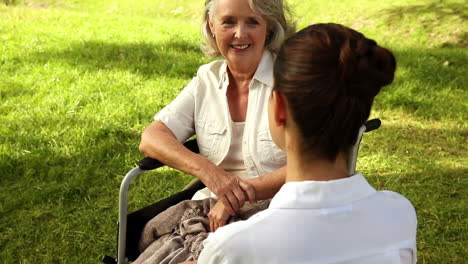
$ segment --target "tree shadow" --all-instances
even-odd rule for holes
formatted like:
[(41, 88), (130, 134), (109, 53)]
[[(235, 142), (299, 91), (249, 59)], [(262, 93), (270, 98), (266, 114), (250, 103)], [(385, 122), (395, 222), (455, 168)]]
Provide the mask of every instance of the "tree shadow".
[[(433, 164), (440, 158), (461, 158), (468, 153), (468, 146), (459, 144), (468, 138), (468, 128), (461, 129), (457, 127), (423, 128), (400, 122), (390, 124), (383, 118), (381, 128), (368, 134), (366, 133), (363, 138), (363, 143), (361, 146), (361, 152), (365, 155), (376, 155), (385, 156), (386, 154), (393, 155), (402, 155), (401, 162), (410, 162), (410, 158), (416, 161), (427, 161), (429, 165)], [(419, 165), (427, 166), (425, 162), (411, 165), (415, 168)]]
[[(468, 11), (466, 3), (447, 3), (444, 1), (433, 1), (426, 4), (419, 4), (400, 6), (380, 11), (383, 18), (386, 24), (392, 27), (399, 27), (408, 21), (413, 23), (406, 26), (417, 27), (422, 26), (427, 31), (433, 34), (434, 30), (441, 24), (453, 24), (453, 29), (457, 29), (450, 32), (445, 32), (443, 33), (452, 36), (442, 44), (442, 47), (448, 47), (452, 46), (461, 47), (468, 47), (468, 33), (464, 30), (459, 28), (454, 22), (458, 22), (464, 24), (468, 18)], [(418, 25), (412, 24), (417, 21)]]
[(30, 88), (23, 84), (22, 83), (9, 80), (5, 80), (1, 82), (0, 83), (0, 99), (3, 100), (9, 98), (24, 96), (28, 95), (33, 95), (34, 93)]
[[(7, 186), (21, 180), (31, 178), (40, 181), (62, 181), (68, 178), (83, 177), (90, 181), (94, 181), (86, 171), (91, 172), (94, 168), (108, 167), (110, 172), (124, 165), (125, 160), (124, 156), (130, 150), (134, 151), (128, 155), (137, 153), (137, 146), (140, 136), (140, 131), (136, 131), (124, 126), (125, 124), (117, 125), (113, 123), (94, 122), (93, 128), (86, 131), (86, 141), (79, 140), (80, 127), (88, 127), (93, 121), (91, 116), (89, 120), (83, 119), (76, 119), (72, 124), (62, 127), (63, 133), (55, 133), (51, 136), (38, 133), (24, 133), (19, 124), (11, 127), (18, 127), (16, 135), (8, 135), (4, 141), (13, 146), (15, 142), (19, 142), (30, 147), (26, 150), (16, 151), (14, 155), (6, 155), (0, 152), (0, 171), (2, 175), (0, 182), (0, 186)], [(48, 117), (48, 123), (54, 123), (61, 127), (64, 117), (60, 115), (54, 115)], [(36, 123), (38, 128), (42, 126), (41, 120), (30, 120)], [(73, 146), (69, 146), (68, 140), (73, 140)]]
[[(401, 123), (388, 123), (384, 118), (380, 129), (364, 135), (360, 148), (357, 167), (368, 171), (377, 175), (372, 181), (378, 189), (391, 189), (395, 186), (402, 188), (403, 193), (411, 195), (413, 185), (435, 184), (444, 183), (447, 188), (451, 185), (460, 190), (456, 178), (463, 179), (467, 169), (459, 166), (463, 163), (463, 159), (468, 153), (468, 147), (460, 144), (465, 141), (468, 136), (468, 129), (458, 128), (459, 127), (422, 128), (416, 125)], [(379, 176), (379, 170), (390, 171), (383, 176)], [(379, 160), (380, 164), (372, 164)], [(392, 173), (393, 169), (397, 173)], [(445, 175), (453, 175), (448, 177)]]
[(464, 49), (457, 47), (445, 47), (441, 48), (410, 48), (393, 50), (397, 58), (397, 74), (393, 84), (389, 87), (385, 87), (376, 99), (375, 109), (393, 110), (398, 108), (409, 114), (419, 117), (437, 120), (445, 119), (458, 120), (467, 118), (466, 105), (467, 94), (465, 85), (468, 81), (468, 73), (465, 66), (468, 64), (468, 54)]
[[(85, 171), (87, 166), (94, 167), (100, 165), (90, 165), (103, 163), (110, 167), (122, 167), (116, 161), (116, 157), (120, 157), (130, 149), (136, 152), (141, 131), (136, 132), (128, 128), (134, 125), (135, 120), (124, 121), (128, 127), (120, 125), (116, 127), (114, 123), (95, 123), (100, 121), (92, 121), (93, 117), (68, 120), (69, 116), (61, 109), (57, 114), (49, 116), (45, 119), (38, 120), (32, 117), (26, 121), (36, 122), (34, 125), (17, 122), (8, 124), (10, 134), (5, 137), (6, 145), (15, 146), (17, 141), (23, 146), (28, 144), (28, 152), (15, 151), (15, 156), (0, 154), (0, 171), (3, 175), (0, 179), (0, 185), (9, 185), (24, 177), (30, 177), (47, 180), (60, 180), (72, 175), (81, 175), (75, 172), (73, 167), (68, 170), (68, 164), (82, 164)], [(76, 42), (60, 50), (54, 49), (31, 53), (26, 53), (19, 57), (11, 58), (20, 65), (35, 64), (39, 65), (54, 64), (66, 64), (65, 69), (76, 69), (84, 73), (94, 71), (125, 71), (140, 75), (146, 78), (161, 76), (187, 79), (193, 77), (200, 65), (209, 61), (201, 52), (198, 46), (191, 43), (182, 41), (171, 40), (166, 42), (156, 43), (111, 43), (100, 41), (90, 41)], [(65, 134), (62, 138), (52, 135), (48, 138), (33, 132), (26, 132), (30, 127), (43, 127), (52, 131), (56, 134), (65, 129), (80, 131), (80, 127), (85, 128), (86, 138), (90, 140), (78, 150), (74, 149), (65, 155), (56, 152), (57, 146), (53, 146), (55, 139), (62, 148), (67, 149), (66, 145), (61, 142), (71, 135)], [(1, 84), (6, 86), (0, 90), (0, 99), (18, 97), (35, 92), (20, 83), (8, 81)], [(15, 107), (8, 105), (0, 109), (8, 112), (8, 107)]]
[(402, 21), (403, 16), (408, 15), (420, 17), (426, 14), (435, 14), (437, 19), (443, 20), (449, 17), (458, 16), (463, 19), (468, 19), (468, 12), (467, 8), (466, 3), (447, 3), (444, 1), (435, 1), (425, 4), (417, 4), (411, 5), (399, 6), (385, 10), (387, 16), (386, 18), (388, 22)]
[(192, 43), (180, 41), (171, 41), (159, 43), (112, 43), (101, 41), (85, 41), (83, 42), (77, 42), (62, 50), (51, 50), (33, 53), (18, 59), (25, 60), (29, 63), (41, 64), (52, 63), (65, 63), (82, 71), (119, 70), (129, 71), (133, 73), (142, 75), (146, 77), (157, 76), (163, 76), (187, 78), (194, 76), (197, 68), (208, 60), (203, 55), (198, 47)]
[[(407, 47), (394, 50), (397, 60), (397, 74), (393, 85), (383, 89), (381, 94), (376, 99), (375, 108), (388, 110), (399, 109), (413, 116), (429, 119), (438, 120), (444, 119), (461, 120), (468, 118), (466, 111), (466, 104), (467, 96), (465, 87), (468, 80), (468, 73), (465, 66), (468, 62), (468, 54), (465, 50), (468, 46), (468, 34), (464, 28), (456, 25), (465, 23), (468, 17), (468, 10), (465, 3), (449, 3), (434, 0), (424, 4), (416, 4), (400, 6), (380, 11), (383, 23), (394, 31), (410, 34), (414, 30), (423, 30), (419, 34), (428, 40), (427, 47)], [(444, 25), (455, 25), (451, 28), (445, 28)]]

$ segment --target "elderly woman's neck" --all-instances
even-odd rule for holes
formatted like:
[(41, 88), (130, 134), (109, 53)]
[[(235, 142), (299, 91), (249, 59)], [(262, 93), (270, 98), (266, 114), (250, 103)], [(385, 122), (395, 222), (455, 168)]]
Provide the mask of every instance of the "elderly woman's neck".
[(236, 98), (239, 96), (243, 95), (247, 96), (252, 79), (255, 72), (251, 73), (247, 73), (235, 72), (229, 70), (229, 87), (228, 94), (232, 93), (236, 94)]
[(233, 81), (237, 83), (241, 83), (250, 82), (252, 79), (258, 67), (258, 64), (254, 65), (229, 65), (228, 63), (228, 71), (229, 75), (232, 80), (230, 81)]
[(348, 174), (347, 167), (346, 158), (344, 154), (340, 153), (335, 161), (331, 161), (323, 158), (319, 158), (312, 153), (306, 153), (302, 151), (294, 151), (287, 150), (288, 159), (286, 173), (286, 182), (295, 181), (328, 181), (345, 178), (351, 176)]

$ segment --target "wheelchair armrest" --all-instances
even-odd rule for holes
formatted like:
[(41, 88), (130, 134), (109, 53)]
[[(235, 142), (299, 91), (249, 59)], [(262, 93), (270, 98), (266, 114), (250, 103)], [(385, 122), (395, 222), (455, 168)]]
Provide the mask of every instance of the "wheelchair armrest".
[[(152, 158), (146, 157), (139, 162), (139, 167), (134, 168), (127, 173), (122, 181), (120, 188), (119, 199), (119, 212), (118, 251), (117, 249), (118, 254), (117, 263), (127, 263), (126, 258), (126, 242), (127, 238), (128, 202), (128, 192), (130, 184), (135, 178), (146, 171), (155, 169), (166, 165), (157, 160)], [(187, 141), (183, 145), (193, 152), (199, 153), (198, 145), (195, 139)], [(102, 261), (107, 261), (112, 264), (112, 258), (107, 257)], [(200, 181), (199, 185), (203, 184)], [(188, 193), (188, 189), (186, 193)]]
[(381, 124), (381, 120), (379, 119), (371, 119), (373, 120), (369, 120), (364, 123), (365, 129), (366, 127), (365, 132), (369, 132), (377, 129), (380, 128)]
[[(158, 160), (150, 157), (146, 157), (139, 161), (139, 168), (143, 170), (152, 170), (156, 169), (165, 165), (166, 164), (164, 164)], [(199, 153), (199, 149), (195, 138), (184, 143), (184, 146), (190, 150), (195, 153)]]
[(166, 164), (164, 164), (158, 160), (154, 159), (150, 157), (146, 157), (141, 160), (140, 160), (138, 164), (140, 169), (145, 170), (152, 170), (156, 169), (165, 165)]

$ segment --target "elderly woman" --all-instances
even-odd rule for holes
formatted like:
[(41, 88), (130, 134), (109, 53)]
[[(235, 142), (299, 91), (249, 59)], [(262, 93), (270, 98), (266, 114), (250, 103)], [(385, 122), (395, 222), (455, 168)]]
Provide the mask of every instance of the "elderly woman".
[(390, 84), (393, 80), (396, 64), (392, 53), (356, 31), (337, 24), (318, 24), (306, 28), (287, 40), (278, 55), (274, 68), (275, 84), (269, 104), (270, 129), (275, 143), (287, 153), (286, 182), (272, 200), (268, 209), (243, 222), (232, 223), (211, 234), (204, 242), (204, 248), (198, 260), (198, 264), (261, 263), (288, 263), (411, 264), (416, 263), (416, 229), (417, 221), (415, 211), (410, 202), (400, 194), (389, 191), (376, 191), (360, 173), (349, 176), (345, 157), (356, 139), (360, 126), (368, 119), (374, 98), (384, 86)]
[[(200, 67), (196, 76), (173, 101), (155, 116), (155, 120), (143, 133), (139, 150), (147, 156), (155, 158), (172, 167), (199, 178), (208, 188), (197, 193), (193, 199), (200, 199), (217, 196), (219, 200), (210, 213), (211, 227), (215, 229), (225, 223), (229, 215), (234, 215), (244, 204), (247, 199), (252, 202), (258, 199), (271, 198), (284, 182), (285, 153), (274, 145), (268, 128), (267, 109), (267, 101), (273, 85), (273, 62), (277, 51), (285, 38), (293, 32), (294, 28), (288, 23), (283, 0), (206, 0), (202, 30), (205, 39), (204, 52), (210, 56), (222, 56), (225, 60), (219, 60)], [(192, 153), (181, 144), (195, 134), (200, 150), (200, 155)]]

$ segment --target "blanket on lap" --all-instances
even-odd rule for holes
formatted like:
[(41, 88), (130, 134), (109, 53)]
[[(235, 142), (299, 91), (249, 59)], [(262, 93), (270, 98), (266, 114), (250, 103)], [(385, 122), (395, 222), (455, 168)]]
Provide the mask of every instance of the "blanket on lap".
[[(208, 215), (209, 211), (216, 203), (215, 199), (210, 198), (202, 200), (187, 200), (180, 203), (169, 208), (152, 219), (145, 226), (140, 239), (139, 247), (141, 254), (133, 264), (175, 264), (186, 261), (196, 260), (203, 248), (203, 240), (207, 237), (210, 230)], [(241, 210), (238, 216), (230, 218), (229, 223), (246, 219), (258, 212), (267, 208), (269, 204), (270, 200), (260, 201), (256, 204), (246, 204)]]

